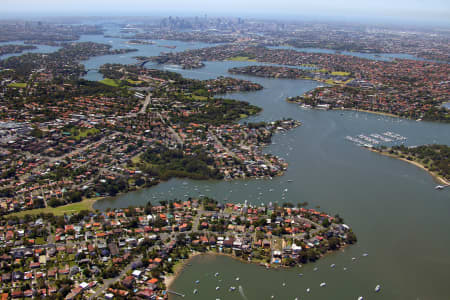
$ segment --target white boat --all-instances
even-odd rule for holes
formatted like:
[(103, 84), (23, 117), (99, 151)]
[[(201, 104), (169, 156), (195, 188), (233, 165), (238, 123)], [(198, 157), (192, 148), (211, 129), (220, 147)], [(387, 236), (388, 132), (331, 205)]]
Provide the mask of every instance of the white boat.
[(365, 299), (361, 296), (357, 298), (359, 299), (357, 300), (363, 300)]
[(438, 185), (435, 187), (436, 190), (440, 190), (445, 189), (445, 188), (450, 186), (450, 185)]
[(236, 281), (239, 281), (241, 279), (238, 277), (236, 277)]
[(235, 291), (236, 288), (233, 286), (232, 285), (229, 289), (229, 291)]
[(313, 271), (317, 271), (318, 269), (316, 266), (313, 270)]
[(196, 284), (200, 284), (198, 283), (201, 281), (197, 280), (195, 282)]
[(320, 285), (320, 287), (325, 287), (326, 285), (325, 281), (324, 283), (323, 281)]
[(286, 285), (286, 283), (283, 282), (282, 285), (284, 288)]
[(214, 275), (215, 277), (219, 276), (219, 273), (217, 271)]
[(221, 288), (218, 286), (217, 285), (216, 290), (219, 290)]
[(367, 257), (368, 255), (368, 253), (363, 253), (362, 255), (363, 257)]
[(307, 288), (306, 291), (307, 292), (309, 293), (310, 292), (310, 288)]
[(194, 289), (193, 294), (197, 294), (198, 292), (198, 290), (196, 289)]
[(334, 264), (331, 264), (330, 267), (333, 268), (337, 265)]
[(377, 285), (374, 290), (375, 292), (379, 292), (381, 290), (381, 286), (379, 285)]

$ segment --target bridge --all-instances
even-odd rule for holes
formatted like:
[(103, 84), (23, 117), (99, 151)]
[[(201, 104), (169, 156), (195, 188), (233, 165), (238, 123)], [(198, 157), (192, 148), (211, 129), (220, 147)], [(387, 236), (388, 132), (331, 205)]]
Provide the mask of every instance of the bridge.
[(151, 61), (152, 60), (143, 60), (145, 61), (140, 61), (135, 64), (136, 65), (142, 67), (147, 63)]

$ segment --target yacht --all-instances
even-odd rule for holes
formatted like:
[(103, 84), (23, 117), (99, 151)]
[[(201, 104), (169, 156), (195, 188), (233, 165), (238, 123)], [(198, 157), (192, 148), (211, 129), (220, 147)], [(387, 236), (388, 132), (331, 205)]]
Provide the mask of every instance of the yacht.
[(381, 286), (379, 285), (377, 285), (374, 290), (375, 292), (379, 292), (381, 290)]
[(320, 285), (320, 287), (325, 287), (326, 285), (325, 281), (324, 283), (323, 281)]

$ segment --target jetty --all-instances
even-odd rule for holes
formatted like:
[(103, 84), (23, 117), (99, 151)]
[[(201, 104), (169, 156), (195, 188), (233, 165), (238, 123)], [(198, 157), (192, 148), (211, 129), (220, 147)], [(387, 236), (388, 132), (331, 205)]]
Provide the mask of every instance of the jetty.
[(183, 298), (185, 297), (185, 295), (181, 293), (170, 290), (166, 290), (168, 291), (166, 292), (174, 295), (179, 296)]

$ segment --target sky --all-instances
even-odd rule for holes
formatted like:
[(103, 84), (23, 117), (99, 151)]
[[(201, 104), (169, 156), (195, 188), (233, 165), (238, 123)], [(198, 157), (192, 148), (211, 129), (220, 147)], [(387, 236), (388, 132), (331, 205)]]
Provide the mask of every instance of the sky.
[(301, 16), (312, 16), (325, 17), (329, 16), (349, 18), (380, 18), (416, 21), (440, 21), (450, 23), (450, 0), (275, 0), (158, 0), (1, 0), (1, 16), (11, 18), (34, 15), (35, 16), (86, 16), (113, 15), (120, 16), (193, 15), (203, 15), (203, 14), (244, 17), (249, 16), (271, 16), (275, 17), (284, 16), (290, 17)]

